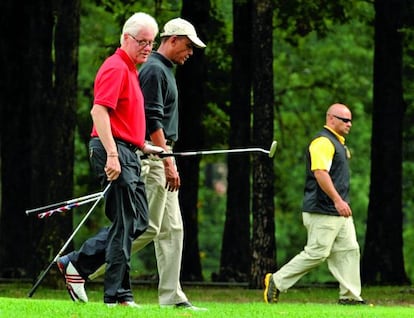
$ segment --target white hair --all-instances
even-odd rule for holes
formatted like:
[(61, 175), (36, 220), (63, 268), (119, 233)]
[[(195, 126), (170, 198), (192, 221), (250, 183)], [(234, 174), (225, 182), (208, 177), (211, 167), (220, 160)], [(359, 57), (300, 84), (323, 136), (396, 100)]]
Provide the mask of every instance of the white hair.
[(130, 34), (135, 36), (136, 35), (144, 28), (151, 28), (153, 31), (155, 36), (157, 35), (159, 30), (158, 25), (156, 21), (153, 17), (148, 14), (142, 12), (138, 12), (138, 13), (133, 14), (125, 23), (123, 27), (122, 32), (120, 39), (120, 43), (122, 46), (124, 39), (124, 34)]

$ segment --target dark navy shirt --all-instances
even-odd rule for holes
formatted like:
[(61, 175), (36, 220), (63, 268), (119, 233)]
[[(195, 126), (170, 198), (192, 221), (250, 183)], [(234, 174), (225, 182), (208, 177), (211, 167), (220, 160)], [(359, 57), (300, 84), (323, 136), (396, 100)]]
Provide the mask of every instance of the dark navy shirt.
[(139, 80), (144, 97), (147, 132), (146, 140), (150, 140), (150, 135), (155, 131), (161, 128), (164, 132), (165, 138), (175, 142), (178, 138), (178, 93), (174, 70), (174, 64), (158, 52), (152, 52), (147, 62), (142, 65), (139, 71)]

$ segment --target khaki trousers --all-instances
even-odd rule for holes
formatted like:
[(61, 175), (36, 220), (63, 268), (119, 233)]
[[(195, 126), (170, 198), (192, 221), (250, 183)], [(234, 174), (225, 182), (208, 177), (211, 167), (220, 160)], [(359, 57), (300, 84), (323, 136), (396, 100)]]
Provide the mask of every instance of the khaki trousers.
[(326, 260), (330, 271), (339, 283), (339, 299), (346, 298), (358, 300), (362, 300), (361, 295), (360, 266), (360, 251), (356, 236), (355, 228), (352, 217), (342, 217), (303, 212), (303, 223), (307, 230), (308, 237), (305, 249), (292, 259), (272, 276), (277, 287), (281, 292), (285, 292), (292, 286), (302, 277), (311, 270)]
[(183, 223), (178, 198), (178, 191), (173, 192), (167, 191), (165, 187), (166, 182), (164, 166), (162, 161), (152, 160), (142, 160), (141, 169), (141, 176), (145, 184), (149, 209), (149, 224), (147, 230), (132, 243), (132, 255), (143, 248), (153, 240), (155, 249), (159, 279), (158, 293), (160, 305), (171, 305), (186, 301), (188, 300), (181, 287), (180, 281), (180, 277), (183, 243)]

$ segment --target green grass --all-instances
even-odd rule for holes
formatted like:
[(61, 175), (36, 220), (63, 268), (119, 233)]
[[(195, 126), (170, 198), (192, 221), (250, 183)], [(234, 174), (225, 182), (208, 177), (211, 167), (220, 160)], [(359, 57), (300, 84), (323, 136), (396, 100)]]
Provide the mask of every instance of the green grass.
[(208, 308), (207, 312), (193, 312), (182, 310), (160, 308), (158, 304), (156, 286), (134, 286), (135, 301), (142, 305), (142, 309), (123, 308), (125, 307), (107, 308), (102, 302), (102, 284), (89, 285), (87, 290), (90, 302), (86, 304), (72, 302), (65, 289), (52, 290), (41, 286), (31, 298), (26, 297), (32, 285), (23, 283), (0, 283), (0, 318), (51, 317), (83, 318), (96, 317), (102, 318), (133, 317), (210, 317), (218, 318), (225, 317), (245, 318), (266, 317), (333, 317), (337, 318), (394, 317), (398, 318), (409, 317), (414, 317), (414, 290), (409, 287), (368, 287), (363, 289), (363, 296), (371, 304), (366, 306), (343, 306), (335, 304), (339, 293), (337, 288), (325, 287), (312, 287), (292, 288), (287, 293), (283, 293), (278, 304), (271, 305), (263, 303), (262, 290), (252, 290), (238, 287), (184, 286), (184, 290), (189, 298), (195, 305)]

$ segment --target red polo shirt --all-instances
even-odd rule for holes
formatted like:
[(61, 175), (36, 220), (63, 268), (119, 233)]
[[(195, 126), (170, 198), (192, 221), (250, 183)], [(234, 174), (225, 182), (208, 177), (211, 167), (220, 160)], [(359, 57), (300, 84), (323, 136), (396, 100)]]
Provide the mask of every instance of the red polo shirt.
[[(94, 88), (94, 103), (109, 108), (109, 113), (113, 138), (114, 137), (142, 148), (144, 144), (146, 127), (145, 124), (144, 99), (138, 80), (138, 73), (136, 67), (127, 54), (122, 49), (118, 48), (114, 54), (106, 59), (98, 71), (95, 79)], [(98, 137), (95, 125), (93, 125), (91, 136)]]

